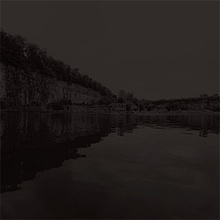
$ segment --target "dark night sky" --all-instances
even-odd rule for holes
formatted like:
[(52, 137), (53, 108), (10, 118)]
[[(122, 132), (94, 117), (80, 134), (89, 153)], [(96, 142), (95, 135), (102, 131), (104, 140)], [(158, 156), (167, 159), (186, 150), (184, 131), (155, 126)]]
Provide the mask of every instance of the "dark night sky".
[(135, 97), (148, 99), (175, 98), (198, 96), (204, 93), (211, 95), (219, 92), (219, 14), (218, 1), (187, 1), (183, 2), (175, 1), (104, 2), (95, 2), (89, 1), (85, 2), (69, 1), (64, 2), (46, 1), (31, 2), (25, 1), (3, 1), (2, 6), (2, 26), (5, 31), (12, 34), (21, 34), (30, 42), (37, 43), (41, 48), (45, 48), (54, 58), (60, 59), (74, 67), (79, 67), (81, 72), (88, 75), (108, 87), (116, 94), (121, 88), (128, 92), (133, 90)]

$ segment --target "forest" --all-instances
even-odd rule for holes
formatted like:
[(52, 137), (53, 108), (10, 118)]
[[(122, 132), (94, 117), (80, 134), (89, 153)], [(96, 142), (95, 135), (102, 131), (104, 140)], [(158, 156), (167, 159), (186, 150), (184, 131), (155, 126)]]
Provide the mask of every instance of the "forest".
[(24, 37), (20, 35), (12, 35), (7, 33), (2, 29), (0, 30), (1, 36), (1, 62), (6, 66), (12, 66), (17, 69), (21, 69), (28, 74), (28, 72), (35, 72), (44, 76), (54, 78), (59, 81), (63, 81), (69, 83), (69, 84), (73, 83), (78, 84), (86, 88), (90, 88), (95, 91), (99, 92), (103, 97), (103, 102), (109, 99), (112, 101), (116, 99), (116, 96), (107, 88), (100, 83), (94, 80), (87, 75), (81, 74), (78, 67), (72, 67), (69, 65), (64, 63), (63, 61), (54, 59), (53, 57), (48, 55), (46, 50), (38, 47), (38, 45), (32, 43), (28, 43)]
[(68, 84), (77, 84), (79, 85), (97, 92), (101, 95), (99, 102), (92, 104), (107, 105), (111, 105), (113, 111), (178, 111), (203, 110), (220, 111), (220, 98), (218, 94), (211, 95), (203, 94), (199, 97), (175, 99), (163, 99), (157, 100), (139, 99), (134, 96), (133, 92), (125, 92), (122, 88), (117, 95), (113, 94), (110, 90), (100, 83), (91, 78), (87, 75), (81, 74), (78, 67), (72, 67), (60, 60), (54, 59), (52, 56), (48, 55), (46, 50), (39, 48), (37, 44), (29, 43), (22, 35), (12, 35), (7, 33), (2, 29), (0, 30), (1, 38), (1, 62), (6, 66), (12, 67), (17, 70), (20, 70), (27, 75), (33, 72), (47, 78), (52, 78), (58, 81), (62, 81)]

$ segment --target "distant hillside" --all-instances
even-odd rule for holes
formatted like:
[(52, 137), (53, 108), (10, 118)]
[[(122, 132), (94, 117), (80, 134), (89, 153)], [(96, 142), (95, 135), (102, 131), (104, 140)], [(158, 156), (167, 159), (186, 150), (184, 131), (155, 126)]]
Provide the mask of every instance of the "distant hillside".
[(218, 112), (220, 111), (220, 98), (218, 94), (215, 94), (211, 96), (206, 95), (208, 94), (204, 94), (199, 97), (175, 99), (171, 99), (167, 100), (163, 99), (154, 101), (148, 100), (144, 100), (140, 101), (139, 106), (141, 106), (142, 110), (151, 111), (169, 111), (167, 112), (174, 111), (181, 111), (208, 110)]
[(154, 100), (156, 101), (151, 100), (147, 100), (145, 99), (139, 100), (133, 96), (133, 93), (129, 92), (127, 94), (124, 90), (120, 90), (118, 94), (117, 104), (111, 104), (112, 108), (117, 109), (120, 111), (130, 110), (135, 111), (137, 110), (151, 112), (163, 112), (186, 111), (195, 111), (206, 110), (218, 112), (220, 111), (220, 95), (216, 94), (210, 96), (206, 94), (200, 95), (200, 97), (181, 98), (177, 99), (168, 99)]

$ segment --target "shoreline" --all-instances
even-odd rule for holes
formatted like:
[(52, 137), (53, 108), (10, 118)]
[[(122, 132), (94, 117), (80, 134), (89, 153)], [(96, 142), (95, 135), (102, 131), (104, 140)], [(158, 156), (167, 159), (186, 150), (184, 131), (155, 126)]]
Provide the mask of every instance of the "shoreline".
[(108, 111), (110, 112), (103, 111), (99, 110), (101, 111), (77, 111), (55, 110), (51, 111), (39, 110), (1, 110), (1, 113), (19, 113), (17, 112), (24, 113), (53, 113), (51, 114), (57, 113), (61, 113), (61, 114), (65, 113), (69, 113), (73, 114), (77, 113), (84, 114), (122, 114), (128, 114), (148, 116), (167, 115), (220, 115), (220, 112), (208, 111), (201, 110), (193, 111), (170, 111), (166, 112), (152, 111), (136, 111), (132, 112), (120, 111), (121, 112), (115, 111)]
[(156, 115), (220, 115), (220, 112), (209, 111), (205, 111), (199, 110), (201, 111), (176, 111), (170, 112), (172, 111), (166, 112), (149, 112), (151, 111), (147, 112), (137, 112), (134, 114), (141, 115), (147, 115), (151, 116)]

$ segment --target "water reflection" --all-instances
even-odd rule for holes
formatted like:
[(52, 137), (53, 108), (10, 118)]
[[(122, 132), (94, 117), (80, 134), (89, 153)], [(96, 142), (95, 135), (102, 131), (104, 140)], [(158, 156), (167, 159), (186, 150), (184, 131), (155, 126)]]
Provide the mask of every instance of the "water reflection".
[(140, 122), (146, 126), (157, 126), (159, 125), (164, 127), (177, 128), (184, 128), (188, 130), (198, 130), (199, 132), (199, 136), (203, 137), (207, 137), (209, 132), (210, 133), (219, 133), (219, 115), (160, 115), (156, 116), (140, 116), (139, 118), (139, 122)]
[(31, 180), (35, 178), (37, 173), (46, 170), (62, 166), (63, 162), (70, 159), (76, 159), (80, 157), (86, 157), (86, 155), (80, 155), (77, 149), (90, 147), (93, 143), (98, 143), (111, 133), (113, 132), (122, 137), (125, 133), (130, 133), (139, 126), (149, 126), (157, 128), (184, 128), (188, 130), (198, 130), (200, 136), (207, 137), (208, 133), (219, 133), (219, 115), (174, 116), (160, 115), (162, 116), (140, 116), (132, 114), (69, 114), (25, 113), (2, 113), (1, 122), (1, 192), (13, 191), (19, 189), (22, 182), (27, 180)]

